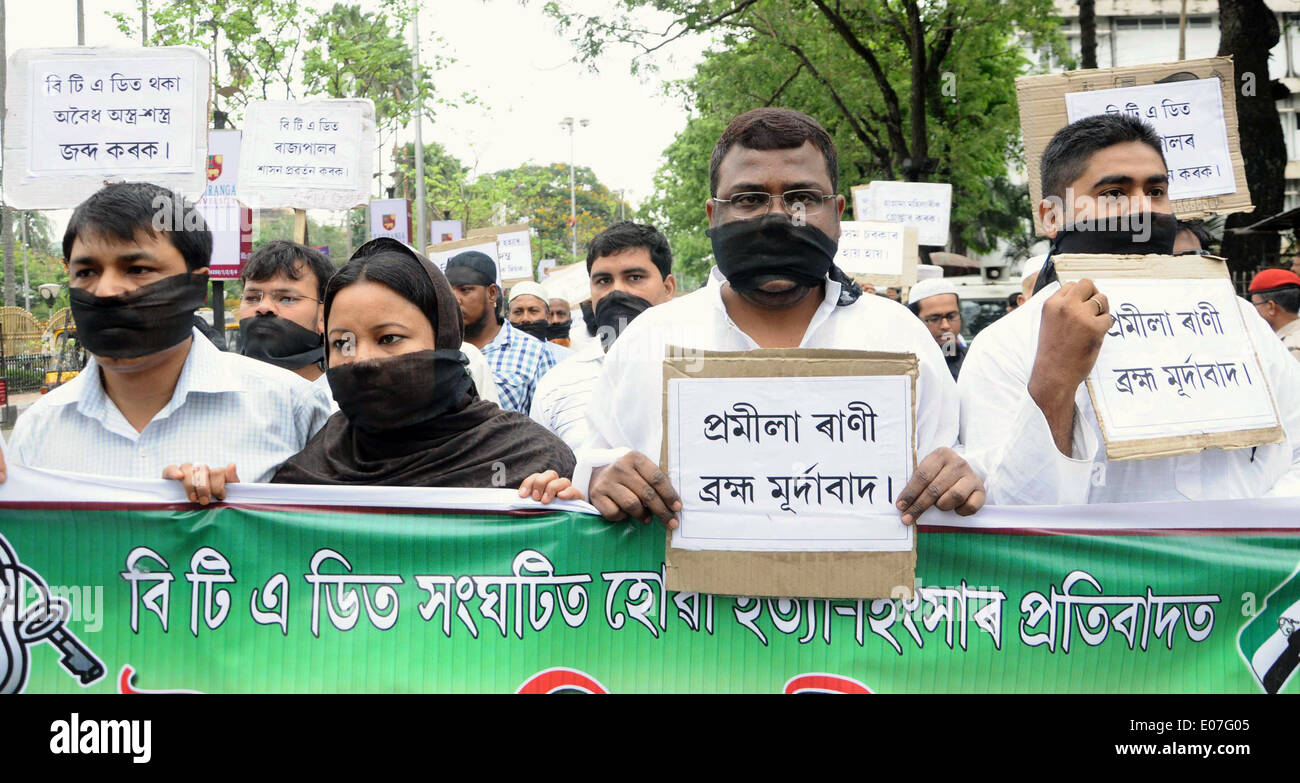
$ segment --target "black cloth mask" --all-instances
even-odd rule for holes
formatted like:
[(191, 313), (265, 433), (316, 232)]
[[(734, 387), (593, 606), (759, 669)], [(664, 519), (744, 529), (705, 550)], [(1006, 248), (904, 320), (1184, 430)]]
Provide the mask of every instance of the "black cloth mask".
[(594, 314), (595, 335), (599, 335), (604, 349), (607, 351), (629, 323), (647, 309), (653, 306), (647, 299), (622, 291), (615, 290), (602, 298), (596, 304)]
[(547, 325), (546, 336), (546, 340), (552, 340), (568, 338), (572, 322), (572, 318), (566, 321), (551, 323)]
[(512, 322), (512, 326), (517, 329), (526, 333), (543, 342), (547, 342), (548, 321), (544, 319), (522, 322), (518, 323)]
[(358, 361), (329, 367), (327, 371), (328, 383), (341, 411), (354, 428), (369, 433), (414, 430), (446, 413), (463, 409), (477, 396), (467, 369), (468, 359), (459, 350), (438, 349), (420, 351), (377, 360)]
[(841, 294), (837, 306), (849, 305), (861, 297), (861, 289), (833, 264), (838, 243), (815, 226), (808, 224), (797, 226), (784, 215), (769, 214), (759, 219), (724, 223), (707, 230), (719, 270), (735, 291), (751, 291), (774, 279), (787, 279), (807, 288), (819, 285), (828, 277), (841, 284)]
[(583, 321), (589, 336), (595, 337), (597, 333), (597, 327), (594, 313), (594, 309), (589, 299), (580, 303), (580, 309), (583, 315)]
[(187, 272), (166, 278), (120, 295), (100, 297), (78, 288), (70, 289), (70, 309), (77, 328), (77, 339), (92, 355), (113, 358), (134, 358), (152, 354), (176, 346), (192, 333), (194, 311), (204, 303), (207, 293), (208, 275), (195, 275)]
[(241, 351), (242, 355), (272, 364), (290, 370), (295, 370), (321, 361), (324, 354), (323, 335), (300, 325), (288, 319), (272, 314), (264, 314), (243, 319), (239, 322)]
[(1034, 294), (1058, 279), (1051, 256), (1067, 254), (1144, 255), (1148, 254), (1171, 255), (1179, 228), (1177, 218), (1169, 213), (1146, 213), (1142, 220), (1122, 218), (1100, 219), (1079, 222), (1061, 230), (1053, 242), (1051, 252), (1035, 285)]

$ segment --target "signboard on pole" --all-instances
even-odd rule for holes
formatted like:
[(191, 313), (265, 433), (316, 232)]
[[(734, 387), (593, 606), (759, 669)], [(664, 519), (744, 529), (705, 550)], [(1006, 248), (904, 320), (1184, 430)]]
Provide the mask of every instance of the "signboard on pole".
[(245, 136), (239, 176), (241, 195), (245, 202), (258, 208), (288, 207), (298, 209), (349, 209), (368, 202), (374, 171), (373, 153), (376, 136), (374, 105), (369, 99), (322, 99), (310, 101), (254, 101), (248, 105), (245, 116)]
[(866, 220), (899, 223), (917, 228), (918, 244), (929, 246), (946, 246), (948, 240), (952, 193), (952, 186), (948, 183), (937, 183), (873, 181), (865, 194), (866, 214), (860, 214), (855, 206), (855, 216), (859, 221)]
[(389, 237), (411, 245), (412, 226), (410, 203), (407, 199), (378, 199), (370, 201), (369, 214), (371, 238)]
[(208, 182), (205, 194), (196, 205), (213, 235), (213, 249), (209, 275), (212, 280), (239, 279), (243, 265), (251, 254), (252, 234), (252, 211), (238, 202), (237, 179), (242, 132), (235, 130), (212, 130), (209, 134), (206, 172)]
[(531, 252), (531, 235), (527, 222), (508, 226), (489, 227), (474, 229), (469, 232), (469, 237), (495, 237), (497, 245), (497, 257), (500, 276), (507, 284), (523, 280), (534, 280), (534, 273)]
[(99, 47), (22, 49), (10, 58), (6, 90), (7, 114), (4, 126), (4, 187), (8, 204), (17, 209), (72, 208), (103, 187), (106, 180), (149, 181), (196, 199), (204, 192), (209, 84), (208, 58), (194, 47), (158, 47), (131, 49)]
[(463, 238), (462, 225), (462, 221), (458, 220), (444, 220), (430, 222), (430, 243), (435, 244), (446, 242), (458, 241)]

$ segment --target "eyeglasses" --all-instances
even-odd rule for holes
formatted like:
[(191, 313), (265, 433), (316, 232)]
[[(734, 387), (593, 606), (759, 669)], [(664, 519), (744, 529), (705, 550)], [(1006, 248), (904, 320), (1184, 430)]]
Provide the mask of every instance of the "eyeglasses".
[[(756, 216), (770, 212), (773, 195), (765, 192), (744, 192), (735, 194), (730, 199), (712, 198), (715, 202), (726, 205), (737, 215)], [(800, 189), (785, 192), (779, 195), (787, 212), (793, 213), (814, 214), (820, 211), (826, 200), (835, 198), (835, 195), (825, 195), (822, 191), (815, 189)]]
[[(320, 300), (298, 295), (282, 293), (272, 293), (272, 303), (275, 307), (285, 309), (293, 307), (303, 300), (319, 303)], [(267, 292), (255, 291), (245, 291), (242, 297), (243, 304), (252, 307), (260, 306)]]
[(955, 323), (959, 322), (961, 316), (959, 312), (954, 311), (948, 313), (932, 315), (921, 318), (924, 323), (929, 326), (937, 325), (943, 321), (947, 321), (951, 323)]

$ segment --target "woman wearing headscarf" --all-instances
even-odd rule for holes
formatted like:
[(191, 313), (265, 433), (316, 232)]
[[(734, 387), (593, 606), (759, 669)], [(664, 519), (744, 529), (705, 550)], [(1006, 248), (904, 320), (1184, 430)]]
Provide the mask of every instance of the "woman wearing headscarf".
[[(328, 383), (340, 408), (300, 452), (283, 463), (271, 481), (276, 483), (488, 488), (526, 485), (534, 499), (578, 499), (578, 491), (568, 485), (576, 461), (568, 445), (530, 418), (479, 399), (462, 352), (463, 322), (458, 302), (444, 275), (427, 259), (396, 240), (381, 237), (364, 244), (330, 280), (323, 299)], [(224, 487), (195, 488), (186, 476), (186, 490), (191, 499), (224, 499)]]

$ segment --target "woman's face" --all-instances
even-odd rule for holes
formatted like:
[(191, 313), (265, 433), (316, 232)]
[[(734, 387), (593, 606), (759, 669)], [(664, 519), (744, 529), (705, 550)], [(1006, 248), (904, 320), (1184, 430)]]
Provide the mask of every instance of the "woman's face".
[(432, 325), (422, 311), (412, 303), (386, 286), (372, 281), (361, 280), (340, 290), (334, 298), (330, 309), (327, 335), (329, 367), (357, 361), (387, 358), (403, 354), (435, 349), (435, 333)]

